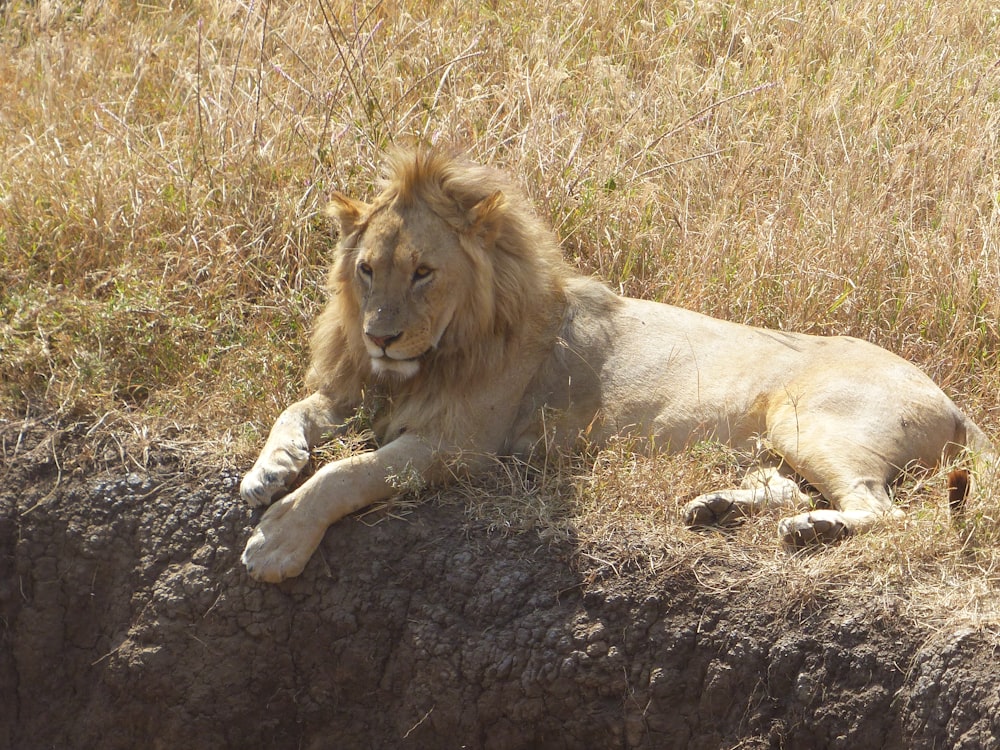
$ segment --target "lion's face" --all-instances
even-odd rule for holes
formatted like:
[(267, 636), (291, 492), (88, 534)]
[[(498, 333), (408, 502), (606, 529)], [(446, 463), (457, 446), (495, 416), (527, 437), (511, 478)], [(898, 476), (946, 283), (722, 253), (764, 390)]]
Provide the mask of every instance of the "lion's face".
[(537, 256), (539, 245), (557, 254), (557, 246), (535, 241), (537, 233), (509, 229), (508, 233), (533, 249), (531, 253), (501, 249), (497, 242), (506, 226), (509, 206), (502, 182), (473, 169), (467, 174), (449, 162), (429, 157), (428, 163), (406, 161), (396, 165), (401, 170), (371, 205), (334, 192), (326, 213), (339, 223), (341, 239), (331, 277), (332, 307), (346, 335), (353, 360), (359, 365), (366, 352), (374, 374), (407, 378), (433, 370), (454, 374), (479, 365), (494, 349), (503, 346), (528, 303), (522, 291), (535, 278), (527, 258)]
[(446, 223), (428, 211), (406, 210), (386, 207), (373, 213), (359, 236), (356, 251), (348, 257), (354, 268), (352, 282), (360, 307), (363, 341), (375, 373), (411, 377), (419, 371), (421, 359), (437, 347), (455, 315), (462, 287), (467, 283), (467, 262), (457, 235)]

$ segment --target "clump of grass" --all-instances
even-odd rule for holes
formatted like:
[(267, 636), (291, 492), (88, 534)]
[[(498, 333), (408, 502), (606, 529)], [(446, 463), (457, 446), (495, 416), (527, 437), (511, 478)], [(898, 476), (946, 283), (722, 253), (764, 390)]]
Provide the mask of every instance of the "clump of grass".
[[(1000, 435), (1000, 140), (1000, 12), (987, 0), (783, 4), (768, 0), (726, 3), (377, 3), (367, 7), (335, 0), (298, 4), (208, 2), (168, 7), (97, 0), (68, 4), (7, 0), (0, 13), (0, 420), (51, 412), (100, 424), (194, 425), (222, 450), (248, 458), (277, 412), (300, 393), (308, 327), (320, 304), (332, 241), (320, 211), (329, 189), (370, 196), (380, 154), (392, 142), (447, 142), (514, 173), (558, 231), (568, 260), (626, 293), (674, 303), (733, 320), (783, 329), (852, 334), (884, 345), (922, 365), (989, 432)], [(733, 457), (705, 447), (693, 456), (650, 457), (613, 445), (588, 464), (553, 463), (541, 473), (508, 466), (478, 490), (498, 525), (547, 527), (610, 561), (621, 549), (653, 566), (688, 565), (704, 585), (728, 585), (717, 560), (816, 600), (865, 579), (887, 592), (903, 586), (954, 611), (975, 610), (997, 586), (994, 499), (973, 508), (964, 537), (936, 514), (915, 510), (889, 535), (853, 540), (819, 558), (789, 558), (774, 551), (773, 518), (753, 519), (728, 536), (692, 535), (679, 526), (677, 499), (738, 480)]]

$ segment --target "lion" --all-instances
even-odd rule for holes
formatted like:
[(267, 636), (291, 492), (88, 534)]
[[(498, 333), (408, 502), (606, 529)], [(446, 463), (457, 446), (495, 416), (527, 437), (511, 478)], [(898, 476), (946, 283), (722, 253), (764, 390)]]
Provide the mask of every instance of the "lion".
[[(271, 503), (248, 541), (242, 559), (252, 577), (273, 583), (300, 574), (331, 524), (351, 513), (397, 494), (399, 472), (415, 473), (427, 484), (447, 482), (459, 461), (464, 471), (479, 471), (501, 456), (533, 454), (540, 447), (572, 448), (583, 435), (591, 446), (624, 434), (657, 450), (678, 451), (710, 439), (742, 449), (763, 443), (774, 460), (749, 473), (742, 487), (698, 496), (684, 510), (688, 526), (714, 525), (776, 506), (792, 513), (779, 521), (779, 537), (792, 548), (833, 542), (901, 512), (893, 507), (889, 487), (905, 469), (967, 459), (980, 467), (996, 467), (996, 452), (986, 435), (918, 367), (873, 344), (845, 336), (824, 337), (750, 327), (660, 303), (618, 296), (601, 282), (577, 273), (563, 260), (556, 237), (534, 211), (525, 195), (499, 172), (439, 149), (390, 152), (380, 193), (369, 204), (335, 192), (326, 213), (339, 225), (339, 241), (328, 279), (329, 302), (314, 326), (306, 384), (312, 393), (279, 415), (255, 464), (242, 480), (241, 495), (252, 507)], [(376, 407), (376, 449), (328, 463), (289, 493), (320, 439), (343, 431), (361, 406)], [(802, 486), (814, 488), (830, 507), (814, 508)], [(952, 482), (960, 504), (966, 491), (967, 475)]]

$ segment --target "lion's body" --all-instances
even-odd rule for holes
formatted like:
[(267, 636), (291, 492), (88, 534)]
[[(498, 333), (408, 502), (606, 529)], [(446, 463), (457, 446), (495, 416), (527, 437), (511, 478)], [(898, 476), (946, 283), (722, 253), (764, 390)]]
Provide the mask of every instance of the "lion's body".
[[(592, 445), (625, 433), (658, 449), (680, 450), (708, 438), (738, 446), (762, 441), (785, 465), (824, 495), (834, 510), (798, 514), (782, 521), (781, 534), (791, 544), (831, 540), (894, 512), (886, 487), (908, 466), (933, 466), (966, 450), (991, 465), (996, 461), (988, 439), (927, 376), (913, 365), (877, 346), (848, 337), (819, 337), (752, 328), (662, 304), (616, 296), (599, 282), (579, 276), (562, 262), (555, 239), (536, 217), (520, 193), (494, 171), (434, 154), (396, 154), (385, 189), (371, 206), (336, 195), (330, 211), (341, 223), (341, 240), (330, 280), (331, 302), (315, 327), (309, 383), (316, 393), (288, 409), (278, 420), (257, 463), (241, 485), (245, 499), (254, 504), (267, 503), (298, 475), (319, 437), (343, 424), (366, 396), (376, 395), (385, 408), (377, 425), (382, 448), (328, 465), (267, 512), (243, 556), (253, 576), (274, 581), (299, 573), (331, 522), (395, 492), (388, 477), (408, 467), (433, 482), (447, 478), (446, 466), (458, 455), (471, 468), (498, 454), (531, 453), (554, 444), (569, 446), (582, 436)], [(750, 475), (744, 488), (701, 496), (687, 506), (688, 522), (701, 525), (769, 505), (798, 506), (804, 498), (794, 483), (774, 471)]]
[[(546, 375), (529, 388), (527, 405), (543, 403), (554, 408), (556, 423), (570, 440), (589, 426), (588, 439), (600, 443), (621, 432), (652, 440), (664, 449), (681, 450), (698, 441), (713, 439), (736, 446), (748, 445), (763, 436), (779, 454), (796, 464), (796, 439), (813, 430), (823, 433), (823, 443), (866, 444), (880, 454), (878, 480), (890, 481), (901, 468), (916, 461), (930, 466), (939, 461), (949, 444), (964, 445), (969, 422), (947, 396), (915, 366), (875, 345), (849, 337), (820, 337), (766, 330), (727, 322), (672, 306), (615, 296), (601, 287), (587, 291), (585, 302), (560, 333), (561, 345), (545, 364)], [(511, 445), (521, 451), (542, 437), (530, 429)], [(854, 452), (845, 446), (836, 453)], [(803, 475), (812, 483), (819, 477)]]

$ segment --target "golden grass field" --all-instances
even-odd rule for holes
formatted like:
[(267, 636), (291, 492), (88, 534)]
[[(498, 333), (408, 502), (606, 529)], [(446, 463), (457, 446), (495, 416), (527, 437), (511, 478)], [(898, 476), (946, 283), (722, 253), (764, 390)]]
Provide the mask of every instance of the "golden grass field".
[[(0, 413), (8, 424), (43, 415), (149, 441), (181, 434), (196, 454), (247, 464), (280, 408), (301, 395), (309, 325), (323, 300), (322, 286), (334, 239), (321, 211), (330, 190), (369, 198), (382, 151), (395, 142), (452, 144), (515, 175), (562, 238), (566, 258), (622, 291), (765, 327), (865, 337), (919, 363), (993, 436), (1000, 436), (1000, 11), (992, 0), (813, 2), (345, 2), (0, 0)], [(727, 585), (716, 561), (745, 560), (746, 577), (776, 578), (789, 602), (857, 587), (873, 602), (905, 590), (914, 613), (983, 625), (1000, 623), (1000, 514), (990, 492), (974, 501), (971, 527), (958, 531), (948, 522), (940, 479), (900, 491), (908, 520), (813, 557), (789, 558), (775, 547), (773, 518), (753, 521), (731, 537), (681, 531), (676, 507), (697, 492), (736, 479), (734, 457), (709, 445), (695, 456), (645, 458), (623, 446), (556, 483), (517, 475), (482, 494), (505, 497), (481, 510), (505, 524), (571, 525), (590, 555), (661, 569), (685, 561), (705, 585)]]

